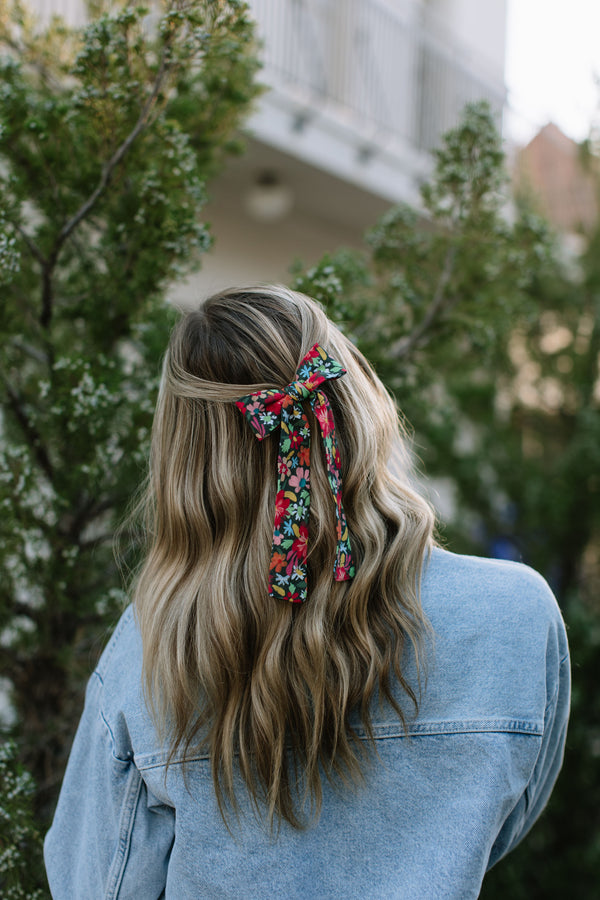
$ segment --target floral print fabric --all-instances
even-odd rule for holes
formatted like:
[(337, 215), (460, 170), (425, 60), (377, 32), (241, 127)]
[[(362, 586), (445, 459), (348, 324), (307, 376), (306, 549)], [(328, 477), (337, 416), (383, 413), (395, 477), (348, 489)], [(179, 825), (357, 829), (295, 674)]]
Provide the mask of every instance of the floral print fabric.
[(279, 426), (278, 480), (269, 584), (269, 595), (297, 603), (307, 599), (306, 565), (310, 498), (310, 425), (301, 403), (309, 401), (319, 425), (325, 450), (328, 478), (335, 503), (338, 542), (333, 576), (338, 582), (354, 577), (355, 569), (352, 561), (348, 531), (341, 495), (340, 455), (336, 440), (333, 415), (327, 396), (319, 388), (325, 381), (343, 376), (347, 372), (317, 343), (303, 359), (296, 372), (296, 380), (280, 391), (266, 390), (243, 397), (236, 403), (261, 441)]

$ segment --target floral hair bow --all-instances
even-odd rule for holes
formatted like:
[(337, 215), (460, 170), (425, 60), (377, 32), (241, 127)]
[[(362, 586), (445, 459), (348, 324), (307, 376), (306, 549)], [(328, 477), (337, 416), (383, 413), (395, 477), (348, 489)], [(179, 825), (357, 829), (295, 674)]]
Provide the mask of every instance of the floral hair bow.
[(296, 380), (281, 390), (264, 390), (241, 398), (236, 403), (251, 425), (258, 439), (262, 440), (279, 426), (278, 481), (269, 586), (269, 595), (297, 603), (307, 599), (306, 564), (310, 498), (310, 425), (301, 403), (309, 401), (320, 427), (326, 456), (328, 478), (335, 503), (337, 526), (337, 552), (334, 567), (334, 577), (336, 581), (350, 580), (356, 572), (351, 557), (348, 529), (341, 498), (340, 456), (336, 440), (333, 415), (327, 396), (319, 388), (325, 381), (343, 376), (347, 372), (317, 344), (303, 358), (296, 372)]

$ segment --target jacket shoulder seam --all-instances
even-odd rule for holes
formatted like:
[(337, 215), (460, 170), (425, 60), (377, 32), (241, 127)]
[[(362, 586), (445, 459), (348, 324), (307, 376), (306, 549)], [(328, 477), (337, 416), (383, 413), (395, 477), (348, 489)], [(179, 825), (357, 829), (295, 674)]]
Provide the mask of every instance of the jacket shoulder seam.
[(107, 668), (118, 642), (120, 635), (130, 623), (133, 615), (133, 606), (130, 604), (121, 616), (97, 665), (94, 672), (102, 681), (104, 672)]

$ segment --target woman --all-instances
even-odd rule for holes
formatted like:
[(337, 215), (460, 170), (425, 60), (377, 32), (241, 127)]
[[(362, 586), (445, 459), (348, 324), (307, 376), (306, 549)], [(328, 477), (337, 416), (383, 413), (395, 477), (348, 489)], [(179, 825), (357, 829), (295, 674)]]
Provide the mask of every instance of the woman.
[(569, 697), (568, 649), (558, 606), (544, 580), (524, 565), (458, 556), (434, 546), (432, 512), (424, 501), (386, 466), (399, 437), (395, 406), (367, 362), (312, 300), (281, 287), (225, 291), (181, 319), (170, 340), (154, 423), (146, 511), (148, 550), (133, 596), (93, 675), (44, 855), (54, 898), (314, 898), (476, 898), (486, 870), (521, 840), (547, 801), (562, 761)]

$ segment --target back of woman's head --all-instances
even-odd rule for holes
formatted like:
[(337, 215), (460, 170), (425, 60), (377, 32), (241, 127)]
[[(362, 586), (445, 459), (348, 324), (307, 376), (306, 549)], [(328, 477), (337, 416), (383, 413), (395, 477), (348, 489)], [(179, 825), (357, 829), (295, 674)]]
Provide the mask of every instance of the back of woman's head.
[[(391, 450), (401, 440), (395, 406), (365, 359), (309, 298), (281, 287), (229, 290), (207, 300), (199, 310), (184, 315), (173, 332), (166, 356), (153, 430), (149, 485), (146, 500), (148, 552), (136, 584), (135, 600), (143, 638), (146, 689), (160, 734), (168, 737), (172, 761), (183, 759), (200, 744), (210, 753), (215, 788), (221, 811), (236, 807), (234, 773), (239, 770), (257, 810), (272, 822), (283, 818), (301, 827), (306, 802), (317, 813), (321, 802), (321, 773), (359, 783), (366, 758), (348, 718), (356, 711), (369, 735), (372, 702), (376, 692), (405, 718), (397, 699), (399, 686), (416, 706), (417, 697), (402, 675), (401, 658), (407, 638), (419, 649), (424, 623), (418, 596), (421, 565), (432, 534), (432, 515), (426, 503), (387, 469)], [(349, 581), (334, 581), (337, 535), (336, 514), (318, 425), (308, 401), (302, 405), (311, 429), (307, 602), (295, 605), (269, 596), (269, 575), (277, 485), (278, 431), (259, 441), (234, 401), (266, 388), (280, 391), (295, 380), (299, 364), (316, 343), (346, 370), (346, 374), (321, 386), (332, 409), (339, 449), (342, 493), (356, 575)]]

